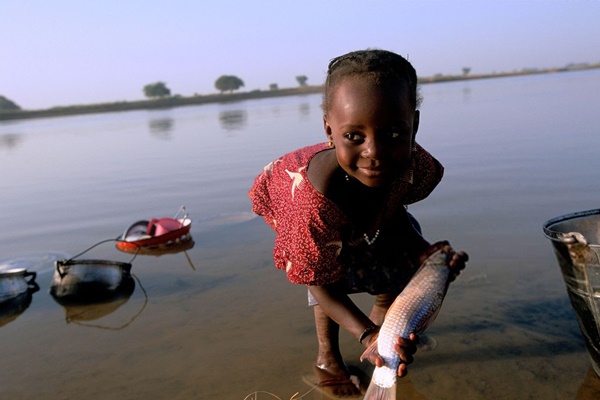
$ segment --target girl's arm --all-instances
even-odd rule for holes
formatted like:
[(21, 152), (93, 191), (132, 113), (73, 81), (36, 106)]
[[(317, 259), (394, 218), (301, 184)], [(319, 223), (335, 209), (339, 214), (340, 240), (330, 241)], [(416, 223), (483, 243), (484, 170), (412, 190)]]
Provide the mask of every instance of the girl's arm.
[[(324, 312), (334, 321), (349, 332), (358, 340), (365, 330), (375, 325), (351, 300), (347, 294), (344, 282), (330, 284), (313, 286), (308, 286), (311, 293), (313, 295)], [(367, 341), (363, 340), (363, 344)]]

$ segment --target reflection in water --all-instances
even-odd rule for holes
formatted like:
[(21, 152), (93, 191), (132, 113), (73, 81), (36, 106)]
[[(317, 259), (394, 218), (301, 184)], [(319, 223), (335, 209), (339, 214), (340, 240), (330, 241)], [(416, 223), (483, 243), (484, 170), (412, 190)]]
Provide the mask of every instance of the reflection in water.
[(28, 271), (22, 267), (16, 269), (0, 270), (0, 327), (13, 321), (22, 313), (26, 310), (31, 302), (32, 294), (38, 291), (39, 287), (35, 281), (36, 276), (36, 272)]
[(100, 318), (113, 312), (121, 306), (126, 303), (135, 290), (135, 280), (129, 275), (116, 290), (107, 291), (96, 297), (86, 293), (86, 289), (91, 286), (88, 284), (82, 284), (78, 285), (79, 293), (63, 297), (57, 296), (55, 290), (50, 293), (55, 301), (65, 308), (67, 322), (78, 320), (92, 320)]
[(15, 297), (0, 302), (0, 327), (12, 322), (28, 308), (32, 300), (33, 294), (39, 290), (39, 286), (34, 282), (30, 281), (30, 285), (27, 291)]
[(150, 255), (158, 257), (163, 255), (183, 252), (191, 269), (196, 270), (195, 266), (187, 253), (188, 250), (194, 247), (195, 243), (191, 236), (192, 235), (186, 235), (185, 239), (171, 242), (160, 246), (150, 246), (128, 247), (130, 248), (124, 247), (118, 248), (119, 250), (137, 255)]
[(467, 86), (465, 86), (464, 88), (463, 86), (462, 93), (463, 101), (464, 103), (468, 103), (470, 101), (471, 97), (471, 88)]
[(310, 117), (310, 103), (305, 103), (307, 102), (299, 104), (298, 110), (300, 115), (302, 119), (306, 119)]
[[(113, 312), (126, 302), (134, 291), (135, 283), (130, 273), (132, 264), (102, 260), (71, 260), (60, 260), (55, 263), (56, 268), (50, 288), (50, 293), (56, 302), (62, 305), (65, 309), (67, 323), (97, 319)], [(105, 327), (109, 329), (121, 329), (129, 325), (133, 319), (121, 327), (113, 328)]]
[(220, 122), (223, 129), (228, 131), (237, 130), (241, 130), (245, 128), (247, 121), (247, 115), (246, 110), (228, 110), (220, 112), (219, 117)]
[(195, 243), (191, 235), (186, 235), (184, 239), (167, 243), (163, 245), (157, 246), (141, 246), (137, 247), (133, 246), (129, 247), (118, 247), (119, 250), (129, 253), (139, 255), (148, 255), (159, 256), (169, 254), (175, 254), (180, 252), (184, 252), (194, 247)]
[(149, 127), (150, 133), (158, 137), (166, 139), (170, 138), (172, 130), (174, 129), (174, 119), (169, 117), (155, 119), (149, 120)]
[[(70, 260), (63, 263), (58, 262), (50, 289), (50, 293), (56, 302), (65, 308), (65, 321), (70, 323), (103, 329), (119, 330), (129, 326), (142, 312), (145, 308), (147, 303), (147, 294), (138, 278), (130, 274), (131, 264), (111, 262), (102, 262), (102, 260)], [(86, 323), (90, 321), (97, 320), (114, 312), (127, 302), (135, 290), (135, 279), (144, 295), (144, 302), (138, 311), (129, 318), (127, 322), (118, 326), (108, 326)]]
[(168, 254), (174, 254), (178, 253), (183, 252), (185, 256), (188, 263), (192, 270), (196, 270), (195, 266), (186, 251), (194, 247), (195, 243), (190, 234), (186, 239), (178, 242), (173, 242), (169, 244), (159, 247), (154, 248), (144, 247), (140, 247), (137, 254), (142, 255), (147, 255), (160, 256)]
[(16, 146), (21, 139), (21, 135), (15, 134), (2, 134), (4, 135), (0, 135), (0, 148), (5, 147), (10, 149), (16, 147)]

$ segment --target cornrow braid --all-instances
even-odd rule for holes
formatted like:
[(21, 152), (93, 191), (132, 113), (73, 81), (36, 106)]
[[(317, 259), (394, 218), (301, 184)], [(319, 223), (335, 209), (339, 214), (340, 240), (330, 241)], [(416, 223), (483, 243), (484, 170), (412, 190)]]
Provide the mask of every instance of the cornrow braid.
[(329, 64), (324, 88), (322, 108), (325, 115), (331, 110), (331, 100), (334, 90), (345, 77), (361, 76), (379, 84), (399, 84), (407, 89), (411, 105), (416, 109), (421, 104), (421, 98), (418, 92), (417, 75), (413, 66), (404, 57), (389, 51), (377, 49), (369, 49), (365, 50), (354, 51), (332, 59)]

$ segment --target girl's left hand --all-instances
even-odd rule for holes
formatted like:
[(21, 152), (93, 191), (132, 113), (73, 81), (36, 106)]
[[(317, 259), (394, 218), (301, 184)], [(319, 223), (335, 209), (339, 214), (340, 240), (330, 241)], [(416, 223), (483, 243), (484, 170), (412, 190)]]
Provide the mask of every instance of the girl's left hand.
[(437, 250), (442, 250), (451, 256), (447, 266), (451, 269), (450, 281), (456, 280), (455, 279), (465, 267), (468, 260), (469, 259), (468, 254), (462, 251), (458, 252), (455, 252), (449, 242), (445, 241), (441, 241), (435, 243), (427, 248), (419, 258), (420, 264)]
[(451, 271), (450, 281), (454, 281), (459, 274), (464, 269), (469, 258), (467, 253), (462, 251), (460, 252), (456, 252), (452, 253), (452, 256), (448, 264)]

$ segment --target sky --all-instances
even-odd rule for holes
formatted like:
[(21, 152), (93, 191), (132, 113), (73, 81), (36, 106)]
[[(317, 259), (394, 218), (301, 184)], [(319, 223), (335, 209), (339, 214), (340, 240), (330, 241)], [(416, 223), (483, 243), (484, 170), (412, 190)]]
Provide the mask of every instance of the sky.
[(310, 85), (323, 84), (329, 59), (347, 52), (371, 47), (391, 50), (409, 58), (420, 76), (442, 74), (461, 74), (464, 67), (471, 68), (471, 74), (512, 71), (528, 68), (561, 67), (571, 63), (600, 62), (600, 0), (253, 0), (114, 0), (92, 1), (70, 0), (0, 0), (0, 94), (27, 110), (69, 105), (144, 100), (143, 88), (146, 84), (162, 81), (175, 94), (186, 96), (215, 93), (214, 83), (220, 75), (236, 75), (245, 83), (242, 91), (267, 90), (273, 82), (281, 88), (297, 86), (296, 75), (306, 75)]

